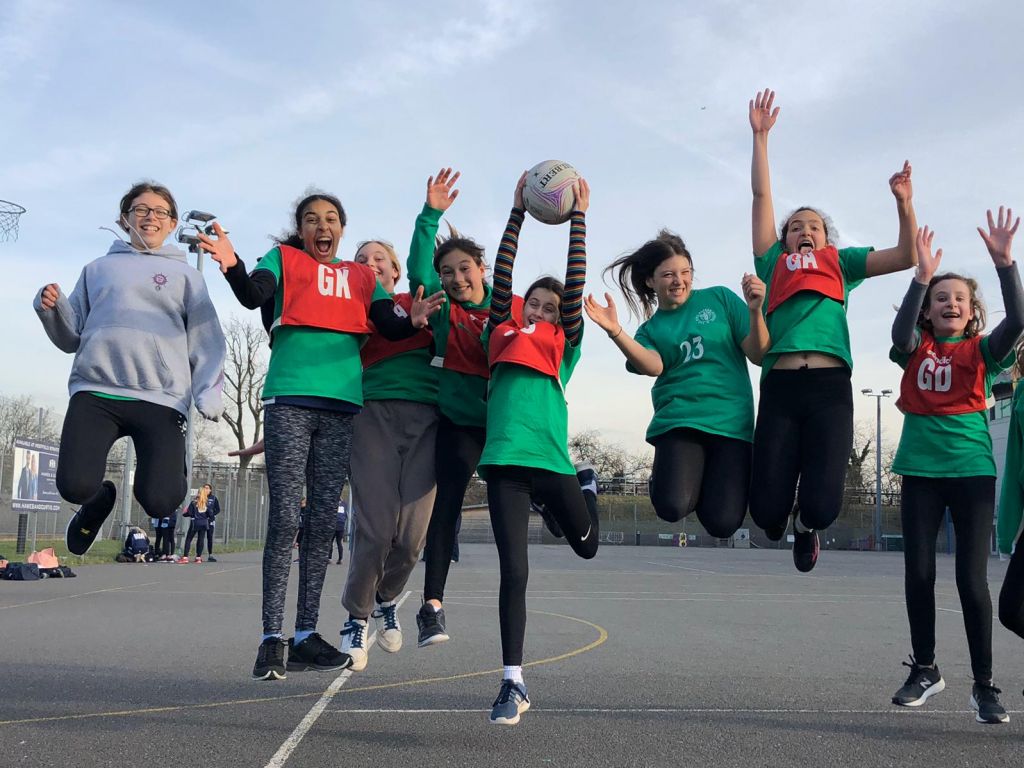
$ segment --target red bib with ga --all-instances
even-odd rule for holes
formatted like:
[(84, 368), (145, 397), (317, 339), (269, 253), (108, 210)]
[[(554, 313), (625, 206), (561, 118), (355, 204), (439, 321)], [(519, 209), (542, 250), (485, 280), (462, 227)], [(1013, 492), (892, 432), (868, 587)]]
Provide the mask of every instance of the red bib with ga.
[[(402, 353), (429, 347), (432, 342), (432, 335), (428, 329), (420, 329), (414, 336), (398, 341), (390, 341), (377, 332), (373, 332), (361, 349), (360, 354), (364, 370), (383, 360)], [(412, 297), (409, 293), (393, 295), (395, 314), (400, 317), (408, 317), (411, 311)]]
[[(490, 314), (490, 308), (468, 309), (456, 303), (451, 303), (449, 321), (450, 327), (444, 356), (433, 360), (432, 365), (461, 373), (479, 376), (486, 379), (491, 378), (487, 354), (480, 339)], [(512, 318), (518, 321), (522, 318), (523, 300), (520, 296), (513, 295), (511, 310)]]
[(565, 334), (561, 325), (542, 322), (523, 327), (516, 320), (509, 320), (494, 328), (490, 335), (489, 348), (489, 357), (491, 368), (500, 363), (520, 365), (539, 371), (560, 381), (559, 373), (564, 352)]
[(811, 291), (832, 299), (840, 303), (844, 302), (844, 282), (837, 249), (831, 245), (805, 254), (797, 253), (788, 254), (784, 253), (779, 256), (771, 278), (768, 313), (772, 312), (786, 300), (801, 291)]
[(950, 415), (983, 411), (987, 408), (985, 385), (986, 366), (981, 348), (981, 335), (959, 341), (939, 342), (929, 333), (922, 330), (919, 347), (910, 356), (904, 371), (897, 405), (903, 412), (922, 415)]
[(376, 285), (376, 276), (370, 268), (354, 262), (338, 262), (334, 264), (322, 264), (305, 252), (289, 246), (281, 245), (283, 285), (283, 298), (281, 314), (275, 325), (302, 326), (356, 334), (367, 334), (371, 332), (368, 311)]

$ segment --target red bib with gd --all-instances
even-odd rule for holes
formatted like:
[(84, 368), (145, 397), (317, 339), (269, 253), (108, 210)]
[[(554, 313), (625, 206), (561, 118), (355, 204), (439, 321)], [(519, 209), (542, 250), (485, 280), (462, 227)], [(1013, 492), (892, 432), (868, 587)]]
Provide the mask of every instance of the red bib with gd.
[(322, 264), (305, 252), (289, 246), (281, 245), (283, 285), (283, 298), (281, 315), (276, 324), (291, 326), (303, 326), (356, 334), (367, 334), (371, 332), (368, 311), (376, 285), (376, 276), (370, 268), (354, 262), (340, 262), (333, 264)]
[(781, 254), (778, 258), (771, 280), (768, 313), (772, 312), (785, 301), (797, 293), (803, 291), (811, 291), (843, 303), (844, 299), (844, 282), (837, 249), (830, 245), (824, 248), (807, 253)]
[(981, 335), (957, 341), (939, 342), (928, 332), (922, 331), (919, 346), (911, 355), (904, 371), (897, 406), (905, 413), (924, 415), (950, 415), (983, 411), (987, 408), (985, 386), (986, 368), (981, 348)]

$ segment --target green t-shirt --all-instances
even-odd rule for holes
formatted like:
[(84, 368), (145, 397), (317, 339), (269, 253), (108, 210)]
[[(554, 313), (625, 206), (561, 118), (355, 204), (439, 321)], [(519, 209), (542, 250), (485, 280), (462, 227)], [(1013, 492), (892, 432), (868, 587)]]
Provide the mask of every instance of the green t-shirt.
[[(264, 400), (279, 396), (309, 396), (331, 398), (359, 405), (363, 403), (362, 368), (359, 351), (366, 334), (355, 334), (302, 326), (278, 326), (273, 329), (274, 339), (262, 396)], [(280, 249), (275, 247), (259, 261), (256, 270), (267, 270), (277, 277), (277, 288), (274, 299), (274, 322), (280, 318), (283, 302), (282, 262)], [(379, 282), (370, 301), (390, 298)]]
[[(568, 450), (568, 415), (564, 390), (580, 357), (582, 334), (577, 345), (573, 347), (567, 339), (559, 371), (560, 384), (551, 377), (531, 368), (516, 364), (500, 363), (494, 367), (491, 374), (486, 415), (486, 442), (479, 464), (481, 475), (485, 477), (487, 465), (518, 466), (542, 469), (561, 474), (576, 474)], [(489, 339), (490, 326), (484, 332), (485, 346)]]
[[(672, 429), (683, 427), (752, 442), (754, 422), (753, 396), (745, 356), (740, 345), (750, 331), (748, 306), (734, 293), (721, 285), (693, 291), (685, 304), (673, 310), (660, 309), (638, 329), (634, 339), (644, 347), (658, 352), (663, 362), (663, 372), (656, 380), (651, 393), (655, 413), (645, 436), (648, 441)], [(627, 369), (636, 372), (628, 362)]]
[(432, 354), (429, 348), (422, 348), (398, 354), (378, 362), (363, 372), (363, 395), (365, 400), (379, 400), (394, 399), (435, 405), (438, 400), (438, 390), (439, 369), (430, 365)]
[(765, 254), (755, 257), (755, 271), (767, 286), (764, 308), (767, 326), (771, 337), (771, 346), (762, 363), (762, 379), (768, 372), (781, 354), (797, 352), (818, 352), (834, 356), (844, 361), (851, 370), (853, 366), (846, 312), (850, 292), (866, 278), (866, 258), (874, 249), (870, 247), (838, 249), (839, 261), (844, 281), (844, 302), (840, 304), (834, 300), (812, 291), (802, 291), (790, 297), (771, 313), (767, 313), (771, 292), (771, 280), (778, 261), (784, 250), (782, 242), (776, 242)]
[[(902, 475), (934, 477), (996, 476), (996, 470), (986, 410), (963, 414), (939, 415), (905, 414), (902, 432), (892, 467), (893, 472)], [(1001, 361), (993, 361), (989, 349), (989, 337), (981, 341), (981, 350), (985, 364), (985, 395), (990, 398), (992, 383), (1000, 371), (1008, 369), (1014, 362), (1013, 351)], [(910, 356), (891, 347), (890, 359), (905, 370)], [(958, 339), (941, 338), (936, 340), (947, 343)]]

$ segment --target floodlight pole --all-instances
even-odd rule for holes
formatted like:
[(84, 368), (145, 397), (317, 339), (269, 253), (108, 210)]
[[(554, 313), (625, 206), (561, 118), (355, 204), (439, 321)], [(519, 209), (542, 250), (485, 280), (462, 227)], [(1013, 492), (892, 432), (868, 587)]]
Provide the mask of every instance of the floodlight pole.
[(876, 399), (876, 497), (874, 521), (874, 527), (875, 551), (881, 551), (882, 537), (881, 492), (881, 399), (892, 395), (892, 390), (884, 389), (877, 393), (871, 388), (862, 390), (862, 394)]

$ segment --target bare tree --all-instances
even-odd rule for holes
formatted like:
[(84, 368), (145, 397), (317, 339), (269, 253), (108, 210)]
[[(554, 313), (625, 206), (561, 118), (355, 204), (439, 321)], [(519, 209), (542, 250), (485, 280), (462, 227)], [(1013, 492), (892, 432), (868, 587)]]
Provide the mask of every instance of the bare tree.
[[(225, 361), (225, 385), (224, 392), (226, 403), (224, 420), (231, 430), (239, 449), (247, 447), (259, 439), (262, 431), (263, 415), (262, 392), (267, 372), (266, 347), (266, 332), (256, 326), (232, 317), (224, 328), (227, 344), (227, 355)], [(244, 456), (239, 459), (241, 469), (247, 468), (253, 457)], [(251, 431), (246, 430), (251, 425)]]
[(869, 471), (869, 461), (873, 463), (875, 440), (874, 430), (865, 423), (859, 422), (854, 425), (854, 437), (848, 464), (846, 480), (846, 486), (848, 490), (864, 491), (869, 490), (873, 492), (874, 488), (873, 471)]
[(25, 395), (18, 397), (0, 395), (0, 445), (9, 450), (15, 437), (37, 438), (55, 442), (59, 437), (60, 429), (54, 414), (48, 409), (43, 409), (42, 428), (40, 432), (39, 409), (30, 396)]
[(587, 430), (571, 436), (569, 440), (569, 453), (574, 462), (585, 461), (591, 462), (601, 479), (623, 481), (627, 479), (644, 482), (648, 476), (652, 458), (645, 452), (631, 453), (617, 443), (610, 443), (603, 439), (597, 430)]

